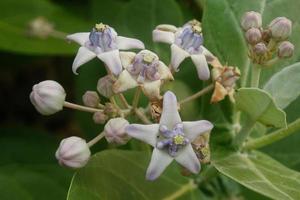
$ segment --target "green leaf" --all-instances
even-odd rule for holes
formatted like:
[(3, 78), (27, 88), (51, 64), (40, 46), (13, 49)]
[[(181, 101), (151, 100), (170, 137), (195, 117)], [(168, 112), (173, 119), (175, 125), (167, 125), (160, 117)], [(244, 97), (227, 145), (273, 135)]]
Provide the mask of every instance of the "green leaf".
[(29, 0), (25, 1), (13, 0), (1, 0), (0, 3), (1, 10), (0, 17), (0, 49), (15, 52), (27, 54), (49, 54), (53, 55), (64, 54), (72, 54), (76, 53), (77, 45), (68, 43), (63, 39), (59, 39), (51, 37), (47, 39), (43, 39), (28, 37), (26, 33), (29, 22), (37, 17), (42, 16), (54, 24), (57, 30), (68, 33), (89, 31), (90, 29), (91, 23), (80, 18), (69, 11), (47, 0)]
[(160, 178), (154, 182), (144, 180), (147, 166), (150, 160), (149, 155), (141, 152), (110, 150), (107, 151), (103, 151), (94, 155), (87, 165), (87, 166), (77, 172), (74, 177), (69, 190), (68, 200), (77, 200), (108, 199), (112, 200), (119, 199), (161, 199), (169, 197), (179, 190), (184, 188), (188, 189), (184, 192), (186, 199), (194, 199), (193, 196), (200, 196), (199, 192), (190, 188), (190, 179), (181, 176), (179, 171), (171, 164)]
[(296, 63), (292, 65), (285, 68), (272, 76), (272, 78), (268, 81), (264, 87), (264, 91), (265, 89), (273, 98), (278, 106), (283, 109), (285, 108), (300, 95), (300, 63)]
[(236, 104), (238, 108), (239, 109), (244, 112), (247, 113), (252, 120), (261, 122), (263, 124), (270, 126), (278, 127), (278, 128), (287, 126), (286, 125), (286, 116), (284, 111), (277, 107), (272, 98), (268, 93), (260, 89), (254, 88), (242, 88), (237, 91), (235, 98), (236, 98)]
[(290, 169), (286, 167), (280, 163), (274, 160), (265, 154), (256, 151), (249, 154), (243, 153), (226, 152), (222, 151), (223, 152), (217, 152), (213, 157), (212, 164), (222, 173), (231, 178), (250, 189), (269, 197), (278, 200), (286, 199), (293, 200), (298, 200), (300, 197), (300, 173), (296, 171)]

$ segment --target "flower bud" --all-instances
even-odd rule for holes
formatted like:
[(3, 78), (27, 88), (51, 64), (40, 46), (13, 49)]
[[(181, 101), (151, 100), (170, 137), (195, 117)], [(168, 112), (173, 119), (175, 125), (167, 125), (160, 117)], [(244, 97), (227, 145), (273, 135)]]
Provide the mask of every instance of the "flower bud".
[(251, 11), (250, 12), (246, 12), (242, 18), (241, 23), (241, 27), (242, 25), (243, 30), (247, 31), (248, 30), (251, 28), (260, 28), (262, 25), (262, 21), (261, 14), (257, 12)]
[(93, 121), (97, 124), (104, 124), (108, 118), (107, 114), (106, 116), (104, 112), (98, 111), (100, 112), (95, 112), (93, 116)]
[(292, 27), (292, 22), (288, 19), (284, 17), (276, 17), (269, 25), (269, 29), (271, 32), (272, 37), (277, 40), (282, 40), (286, 39), (291, 35)]
[(30, 98), (31, 102), (37, 110), (39, 112), (44, 115), (50, 115), (55, 113), (63, 109), (63, 107), (66, 95), (64, 88), (58, 83), (54, 81), (50, 80), (48, 80), (39, 83), (33, 86), (32, 92), (30, 94)]
[(264, 55), (268, 50), (266, 46), (263, 42), (261, 42), (255, 45), (253, 51), (254, 51), (256, 55)]
[(97, 92), (93, 91), (86, 91), (84, 95), (82, 97), (83, 102), (85, 106), (92, 107), (97, 107), (99, 103), (100, 100), (98, 95)]
[(122, 118), (115, 118), (108, 121), (104, 128), (105, 137), (108, 142), (111, 143), (122, 144), (126, 144), (129, 140), (130, 138), (125, 131), (126, 126), (130, 125), (128, 124), (130, 123), (126, 120)]
[(28, 29), (27, 31), (29, 36), (34, 36), (42, 39), (46, 39), (54, 30), (54, 25), (47, 20), (46, 18), (42, 17), (38, 17), (34, 19), (28, 24)]
[(262, 35), (259, 29), (255, 28), (250, 28), (246, 33), (245, 35), (248, 42), (248, 43), (253, 45), (256, 44), (261, 41), (262, 37)]
[(294, 45), (288, 41), (285, 41), (281, 43), (278, 48), (278, 57), (281, 58), (288, 58), (292, 56), (294, 52)]
[(111, 76), (108, 75), (103, 77), (98, 80), (97, 89), (100, 94), (107, 98), (109, 98), (114, 95), (114, 93), (112, 87), (114, 83), (114, 81)]
[(116, 116), (118, 113), (118, 111), (116, 107), (114, 107), (116, 106), (110, 103), (106, 103), (105, 105), (104, 112), (105, 114), (112, 118)]
[(85, 140), (79, 137), (73, 136), (69, 137), (62, 140), (57, 150), (55, 155), (60, 165), (69, 167), (74, 168), (80, 168), (84, 166), (85, 166), (89, 159), (91, 154), (89, 147)]

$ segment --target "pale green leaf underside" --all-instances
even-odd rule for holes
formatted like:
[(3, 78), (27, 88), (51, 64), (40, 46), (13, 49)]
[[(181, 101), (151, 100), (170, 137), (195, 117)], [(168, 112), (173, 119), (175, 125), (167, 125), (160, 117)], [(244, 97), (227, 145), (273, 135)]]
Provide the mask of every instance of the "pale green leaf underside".
[(264, 87), (264, 91), (265, 90), (270, 94), (271, 94), (276, 103), (279, 107), (283, 109), (285, 108), (300, 95), (300, 63), (296, 63), (292, 65), (285, 68), (272, 76), (272, 78), (268, 81)]
[[(139, 200), (144, 199), (162, 199), (170, 196), (183, 187), (189, 184), (189, 179), (181, 176), (179, 170), (175, 170), (174, 165), (169, 166), (160, 178), (154, 182), (146, 181), (145, 178), (146, 169), (150, 160), (150, 156), (145, 153), (131, 151), (107, 150), (96, 154), (92, 157), (87, 166), (77, 172), (74, 177), (69, 190), (68, 200), (95, 200), (106, 199), (110, 200), (121, 199)], [(193, 190), (185, 192), (186, 197), (191, 198), (199, 191)]]
[(235, 153), (231, 153), (224, 156), (224, 153), (221, 158), (216, 157), (212, 164), (222, 173), (228, 176), (246, 187), (276, 200), (296, 200), (300, 199), (300, 173), (295, 171), (288, 168), (276, 161), (271, 158), (265, 154), (258, 152), (254, 152), (250, 154)]
[(258, 121), (268, 126), (281, 127), (285, 127), (286, 125), (286, 117), (285, 112), (276, 106), (273, 99), (272, 98), (268, 93), (260, 89), (256, 88), (242, 88), (240, 89), (239, 89), (235, 96), (236, 100), (236, 104), (239, 109), (244, 112), (248, 114), (251, 119), (255, 121)]

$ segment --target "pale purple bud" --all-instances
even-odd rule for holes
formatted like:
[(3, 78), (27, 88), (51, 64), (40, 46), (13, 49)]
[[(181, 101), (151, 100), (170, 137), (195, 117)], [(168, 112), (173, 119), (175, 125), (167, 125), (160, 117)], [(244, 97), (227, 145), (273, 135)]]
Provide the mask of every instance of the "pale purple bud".
[(32, 92), (30, 94), (30, 98), (31, 102), (37, 110), (39, 112), (44, 115), (50, 115), (55, 113), (63, 109), (63, 107), (65, 100), (66, 94), (64, 88), (58, 83), (54, 81), (50, 80), (46, 80), (39, 83), (33, 86)]
[(104, 128), (105, 137), (108, 142), (111, 143), (122, 144), (126, 144), (129, 140), (130, 138), (125, 131), (125, 129), (129, 124), (129, 122), (123, 118), (113, 118), (115, 119), (110, 119), (107, 123)]
[(281, 58), (288, 58), (292, 56), (294, 52), (294, 45), (288, 41), (285, 41), (281, 43), (278, 48), (278, 57)]
[(56, 157), (60, 165), (65, 166), (72, 168), (80, 168), (86, 165), (90, 157), (91, 153), (88, 145), (85, 140), (79, 137), (74, 136), (70, 137), (69, 137), (62, 140), (55, 154)]
[(108, 76), (105, 76), (99, 79), (97, 85), (97, 89), (100, 94), (107, 98), (109, 98), (114, 95), (114, 93), (112, 87), (114, 83), (114, 81), (110, 75), (106, 75)]
[(100, 99), (97, 93), (98, 92), (92, 91), (86, 91), (84, 95), (82, 97), (83, 103), (85, 106), (92, 107), (97, 107), (100, 101)]
[(97, 124), (103, 124), (107, 121), (108, 117), (104, 112), (98, 111), (100, 112), (95, 112), (93, 115), (93, 121)]
[(269, 25), (269, 30), (271, 31), (271, 35), (274, 39), (279, 40), (284, 40), (288, 38), (291, 34), (292, 30), (292, 22), (288, 19), (284, 17), (276, 17)]
[(248, 43), (253, 45), (256, 44), (261, 41), (262, 37), (261, 31), (257, 28), (251, 28), (246, 32), (245, 37), (246, 35), (246, 41), (247, 39)]
[(261, 42), (255, 45), (253, 51), (254, 49), (255, 54), (260, 55), (264, 55), (268, 50), (266, 46), (263, 42)]
[(241, 23), (241, 25), (244, 31), (246, 31), (250, 29), (251, 28), (260, 28), (262, 25), (262, 18), (260, 13), (252, 11), (248, 12), (246, 12), (242, 18)]

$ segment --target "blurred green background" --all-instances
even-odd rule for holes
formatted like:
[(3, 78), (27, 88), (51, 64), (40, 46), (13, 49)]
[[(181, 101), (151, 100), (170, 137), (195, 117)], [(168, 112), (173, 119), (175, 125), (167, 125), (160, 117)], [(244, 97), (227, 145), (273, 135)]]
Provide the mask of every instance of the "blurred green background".
[[(51, 23), (60, 34), (90, 31), (95, 23), (103, 22), (115, 28), (119, 35), (138, 38), (143, 41), (148, 49), (155, 51), (167, 65), (169, 61), (169, 49), (167, 45), (152, 43), (151, 33), (156, 25), (166, 23), (180, 26), (189, 20), (195, 18), (201, 21), (203, 14), (203, 1), (199, 0), (56, 0), (0, 0), (0, 88), (1, 95), (0, 156), (0, 200), (50, 199), (55, 200), (65, 199), (67, 194), (73, 171), (60, 167), (55, 160), (54, 153), (61, 139), (68, 136), (75, 135), (88, 139), (101, 132), (103, 127), (93, 123), (90, 114), (75, 112), (67, 109), (54, 115), (46, 117), (38, 114), (29, 101), (29, 95), (34, 84), (47, 79), (58, 81), (67, 90), (67, 101), (81, 103), (81, 97), (86, 90), (95, 90), (98, 79), (105, 74), (104, 68), (99, 60), (94, 60), (86, 64), (79, 69), (79, 75), (74, 75), (71, 70), (72, 63), (78, 47), (76, 44), (70, 44), (63, 39), (56, 36), (49, 36), (42, 38), (30, 35), (29, 26), (30, 22), (38, 17), (43, 17)], [(228, 18), (224, 17), (224, 28), (218, 24), (221, 14), (214, 19), (214, 12), (224, 12), (220, 10), (210, 10), (206, 17), (210, 23), (208, 27), (216, 26), (216, 30), (212, 28), (205, 32), (208, 36), (207, 43), (224, 63), (228, 61), (233, 65), (243, 65), (246, 57), (245, 45), (241, 37), (232, 30), (232, 24)], [(199, 116), (216, 122), (231, 121), (230, 117), (217, 109), (223, 108), (228, 109), (226, 101), (217, 105), (214, 110), (204, 107), (204, 102), (209, 102), (209, 97), (188, 105), (183, 112), (183, 119), (194, 119)], [(180, 99), (204, 87), (198, 80), (194, 67), (187, 67), (182, 69), (176, 77), (179, 81), (169, 87), (177, 92)], [(247, 199), (267, 199), (250, 191), (224, 177), (223, 177), (228, 187), (215, 189), (224, 192), (219, 195), (207, 193), (209, 197), (216, 195), (216, 199), (230, 199), (232, 194), (243, 193)], [(284, 143), (288, 143), (293, 148), (297, 147), (296, 142), (291, 145), (290, 141), (283, 141), (282, 146), (273, 146), (265, 150), (281, 161), (287, 161), (282, 152)], [(250, 7), (256, 9), (255, 3), (247, 3), (247, 7), (235, 7), (235, 0), (229, 0), (229, 6), (239, 16)], [(289, 121), (294, 120), (299, 113), (298, 104), (294, 103), (287, 108)], [(294, 169), (299, 169), (299, 159), (287, 164)], [(91, 150), (95, 151), (108, 147), (103, 140), (100, 145)], [(292, 61), (299, 61), (299, 50)], [(292, 158), (298, 157), (297, 151), (293, 151)], [(185, 61), (183, 65), (191, 65), (191, 61)], [(267, 15), (267, 20), (272, 20), (271, 15)], [(131, 98), (132, 91), (126, 95)], [(214, 41), (220, 39), (220, 44)], [(269, 71), (265, 76), (271, 76)]]

